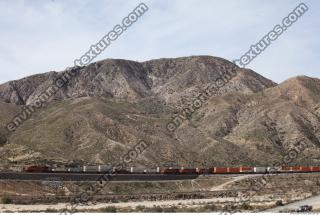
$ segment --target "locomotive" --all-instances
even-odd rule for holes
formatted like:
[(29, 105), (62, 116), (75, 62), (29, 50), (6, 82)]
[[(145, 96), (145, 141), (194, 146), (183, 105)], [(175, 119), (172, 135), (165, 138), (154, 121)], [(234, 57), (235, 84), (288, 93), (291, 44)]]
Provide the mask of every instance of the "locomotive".
[(186, 174), (195, 175), (218, 174), (252, 174), (256, 173), (260, 174), (265, 173), (297, 173), (320, 172), (320, 166), (315, 167), (313, 166), (304, 166), (282, 167), (278, 168), (266, 167), (223, 167), (201, 168), (168, 167), (144, 168), (132, 167), (124, 169), (118, 169), (109, 165), (88, 166), (66, 167), (58, 167), (38, 166), (32, 165), (34, 166), (27, 166), (22, 169), (23, 172), (44, 173), (105, 173), (128, 174), (160, 174), (169, 175)]

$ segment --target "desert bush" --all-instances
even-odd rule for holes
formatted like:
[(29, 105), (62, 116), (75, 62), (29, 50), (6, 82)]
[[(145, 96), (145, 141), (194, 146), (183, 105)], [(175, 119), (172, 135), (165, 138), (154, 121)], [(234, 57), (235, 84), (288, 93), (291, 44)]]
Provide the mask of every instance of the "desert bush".
[(1, 134), (0, 135), (0, 146), (3, 146), (7, 141), (7, 139), (5, 135)]
[(3, 198), (2, 196), (1, 203), (4, 204), (8, 204), (12, 203), (12, 199), (9, 197), (8, 196), (4, 196)]
[(111, 202), (114, 203), (119, 203), (119, 200), (115, 199), (111, 199)]
[(239, 207), (243, 210), (251, 210), (252, 208), (249, 204), (245, 203), (244, 203)]
[(283, 200), (279, 200), (277, 201), (276, 202), (276, 206), (283, 206), (284, 205), (282, 201)]
[(58, 210), (50, 208), (48, 208), (44, 211), (47, 213), (55, 213), (60, 212)]
[(113, 206), (109, 206), (101, 210), (105, 213), (116, 213), (117, 211), (117, 209)]
[(144, 211), (145, 207), (146, 206), (138, 205), (136, 208), (137, 211), (142, 212)]

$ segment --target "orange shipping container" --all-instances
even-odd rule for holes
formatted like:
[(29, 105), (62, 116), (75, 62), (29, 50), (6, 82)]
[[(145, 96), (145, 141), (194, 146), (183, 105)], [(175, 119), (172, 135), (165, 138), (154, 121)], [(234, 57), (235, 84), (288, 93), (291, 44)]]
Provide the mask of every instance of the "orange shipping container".
[(229, 169), (230, 174), (231, 173), (240, 173), (240, 168), (238, 167), (235, 168), (231, 167)]
[(320, 167), (313, 167), (313, 172), (319, 172), (320, 171)]
[(301, 171), (311, 172), (309, 171), (311, 171), (311, 167), (301, 167)]
[(253, 172), (253, 167), (240, 167), (241, 172)]
[(291, 167), (282, 167), (283, 172), (284, 171), (288, 171), (292, 170)]
[(214, 172), (215, 173), (228, 173), (228, 168), (224, 167), (215, 167)]
[(301, 167), (299, 167), (295, 166), (297, 167), (292, 167), (292, 170), (295, 171), (301, 171)]

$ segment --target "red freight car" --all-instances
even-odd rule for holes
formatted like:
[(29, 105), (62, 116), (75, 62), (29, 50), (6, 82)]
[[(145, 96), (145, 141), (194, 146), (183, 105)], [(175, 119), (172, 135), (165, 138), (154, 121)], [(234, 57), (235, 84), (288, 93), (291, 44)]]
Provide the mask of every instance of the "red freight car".
[(312, 168), (310, 167), (301, 167), (301, 171), (306, 172), (311, 172), (312, 170)]
[(254, 168), (252, 167), (240, 167), (240, 172), (242, 172), (253, 173), (254, 172)]
[(214, 167), (216, 168), (212, 168), (214, 169), (213, 173), (218, 174), (222, 174), (230, 172), (228, 170), (230, 169), (226, 167)]
[(174, 168), (161, 168), (160, 171), (161, 174), (179, 174), (180, 169)]
[(189, 169), (181, 168), (179, 171), (180, 174), (197, 174), (197, 169)]
[(240, 173), (240, 167), (230, 167), (228, 172), (231, 173)]
[(296, 167), (291, 167), (292, 169), (292, 171), (299, 171), (297, 172), (301, 171), (301, 167), (299, 166), (294, 166)]
[(312, 171), (315, 172), (319, 172), (320, 171), (320, 167), (312, 167)]
[(288, 172), (292, 171), (292, 167), (282, 167), (281, 170), (283, 172)]
[(29, 167), (24, 167), (23, 170), (25, 172), (50, 172), (50, 168), (46, 166), (27, 166)]
[(199, 174), (207, 174), (211, 173), (209, 169), (199, 168), (197, 170), (198, 175)]

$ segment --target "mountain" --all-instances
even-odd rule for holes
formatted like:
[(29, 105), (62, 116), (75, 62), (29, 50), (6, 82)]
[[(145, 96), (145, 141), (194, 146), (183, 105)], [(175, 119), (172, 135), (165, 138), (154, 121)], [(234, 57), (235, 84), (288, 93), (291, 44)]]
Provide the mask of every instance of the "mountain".
[[(93, 63), (85, 67), (76, 67), (71, 69), (74, 75), (61, 89), (47, 98), (42, 108), (38, 108), (21, 123), (13, 133), (4, 128), (15, 116), (19, 116), (60, 78), (67, 75), (69, 71), (43, 73), (0, 85), (0, 122), (2, 126), (0, 130), (0, 159), (2, 166), (9, 166), (13, 164), (69, 164), (73, 163), (90, 164), (114, 163), (141, 140), (152, 143), (150, 147), (132, 163), (132, 165), (155, 166), (168, 164), (190, 166), (206, 166), (269, 165), (273, 162), (282, 160), (301, 139), (308, 145), (290, 164), (319, 164), (320, 131), (319, 133), (320, 109), (320, 79), (305, 77), (296, 77), (279, 84), (267, 79), (251, 70), (239, 68), (231, 62), (221, 58), (208, 56), (194, 56), (169, 59), (160, 59), (142, 62), (114, 59), (109, 59)], [(192, 114), (184, 115), (186, 108), (193, 104), (209, 87), (216, 86), (217, 80), (224, 76), (224, 85), (218, 86), (212, 95), (207, 95), (199, 108)], [(174, 131), (167, 130), (167, 125), (175, 119), (180, 120)], [(228, 77), (231, 67), (236, 69), (234, 75)]]

